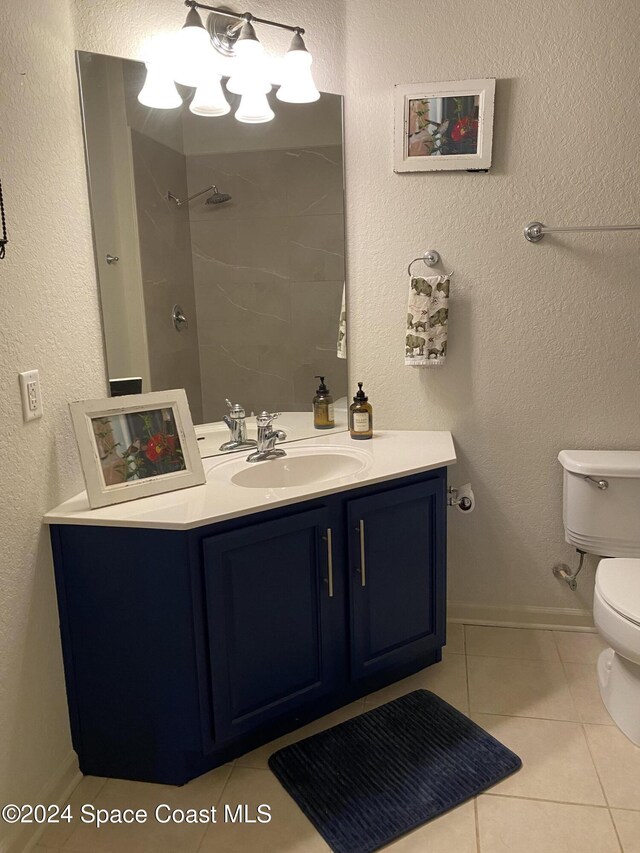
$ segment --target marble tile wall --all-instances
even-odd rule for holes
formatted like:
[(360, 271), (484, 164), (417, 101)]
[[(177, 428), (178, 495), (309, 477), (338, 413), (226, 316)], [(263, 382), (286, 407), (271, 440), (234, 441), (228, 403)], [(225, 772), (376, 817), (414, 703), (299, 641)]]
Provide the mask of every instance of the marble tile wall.
[(336, 344), (344, 276), (344, 227), (342, 146), (330, 146), (304, 149), (245, 152), (187, 156), (187, 181), (190, 195), (213, 183), (233, 198), (224, 204), (206, 205), (207, 194), (190, 205), (194, 282), (198, 321), (204, 421), (219, 419), (225, 410), (225, 396), (241, 402), (249, 410), (308, 410), (317, 385), (314, 375), (322, 372), (336, 399), (347, 394), (347, 362), (336, 357)]
[[(180, 198), (187, 198), (186, 161), (184, 155), (136, 131), (131, 131), (137, 213), (151, 379), (153, 391), (177, 388), (186, 388), (194, 423), (203, 422), (198, 340), (198, 324), (194, 292), (189, 213), (188, 206), (179, 207), (165, 197), (169, 189)], [(174, 303), (180, 304), (190, 325), (178, 333), (170, 319)]]

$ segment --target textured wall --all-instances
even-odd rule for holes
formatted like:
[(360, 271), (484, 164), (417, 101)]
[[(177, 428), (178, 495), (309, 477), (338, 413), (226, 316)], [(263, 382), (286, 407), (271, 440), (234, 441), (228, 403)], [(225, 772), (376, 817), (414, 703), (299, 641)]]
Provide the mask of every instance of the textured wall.
[[(561, 472), (555, 456), (562, 447), (636, 448), (640, 440), (639, 239), (637, 234), (559, 236), (531, 246), (522, 236), (523, 225), (536, 218), (551, 224), (637, 222), (640, 149), (624, 129), (637, 113), (640, 67), (636, 61), (640, 8), (636, 0), (595, 4), (588, 0), (569, 0), (540, 4), (486, 0), (400, 0), (394, 5), (348, 0), (346, 134), (351, 374), (370, 387), (378, 427), (452, 429), (461, 462), (451, 473), (453, 482), (472, 480), (479, 506), (472, 516), (450, 513), (450, 600), (478, 604), (590, 608), (592, 572), (585, 571), (576, 595), (550, 575), (557, 558), (572, 559), (573, 553), (563, 540), (561, 513)], [(490, 174), (443, 173), (395, 175), (392, 170), (393, 84), (497, 76), (494, 164)], [(453, 268), (448, 364), (441, 370), (404, 367), (402, 359), (408, 261), (428, 248), (440, 250), (446, 268)]]
[[(48, 536), (41, 524), (42, 513), (83, 486), (67, 408), (68, 400), (105, 394), (104, 368), (73, 51), (70, 10), (58, 0), (27, 0), (19, 4), (3, 3), (0, 31), (1, 82), (0, 89), (0, 175), (3, 181), (10, 239), (6, 259), (0, 262), (0, 406), (2, 425), (2, 460), (0, 484), (0, 802), (20, 802), (35, 798), (59, 773), (71, 750), (62, 672), (58, 624)], [(30, 368), (39, 368), (44, 402), (44, 418), (23, 426), (17, 373)], [(1, 823), (0, 844), (8, 826)]]

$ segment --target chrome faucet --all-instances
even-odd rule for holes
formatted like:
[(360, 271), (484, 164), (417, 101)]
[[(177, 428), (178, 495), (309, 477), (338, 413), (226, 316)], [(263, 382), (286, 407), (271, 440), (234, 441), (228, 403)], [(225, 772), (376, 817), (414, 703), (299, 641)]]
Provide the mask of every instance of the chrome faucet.
[(285, 456), (286, 454), (284, 450), (275, 448), (275, 444), (277, 440), (284, 441), (287, 437), (286, 433), (282, 430), (272, 430), (272, 424), (273, 420), (278, 417), (280, 413), (267, 413), (266, 411), (258, 415), (256, 419), (258, 428), (257, 450), (247, 457), (247, 462), (253, 462), (269, 460)]
[(230, 440), (222, 444), (219, 449), (221, 451), (228, 451), (238, 449), (244, 447), (255, 447), (258, 443), (252, 439), (247, 439), (246, 423), (245, 418), (245, 410), (239, 403), (233, 404), (226, 398), (226, 403), (230, 410), (229, 415), (223, 416), (222, 420), (227, 425), (231, 432)]

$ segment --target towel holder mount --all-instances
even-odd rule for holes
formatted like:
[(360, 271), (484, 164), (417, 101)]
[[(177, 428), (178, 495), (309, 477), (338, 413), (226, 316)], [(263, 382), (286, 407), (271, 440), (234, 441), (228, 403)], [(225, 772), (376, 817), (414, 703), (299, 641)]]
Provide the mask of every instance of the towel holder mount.
[[(433, 267), (439, 263), (441, 259), (439, 252), (435, 250), (429, 249), (424, 252), (423, 255), (413, 259), (409, 264), (407, 269), (409, 277), (411, 274), (411, 268), (415, 262), (421, 261), (429, 267)], [(453, 275), (453, 271), (447, 275)]]

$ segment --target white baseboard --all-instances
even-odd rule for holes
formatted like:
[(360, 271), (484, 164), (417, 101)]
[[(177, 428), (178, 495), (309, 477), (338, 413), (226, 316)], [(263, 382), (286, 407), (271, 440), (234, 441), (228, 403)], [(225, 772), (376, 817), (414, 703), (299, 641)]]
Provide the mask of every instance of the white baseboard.
[(595, 631), (592, 612), (588, 610), (565, 608), (547, 608), (531, 606), (491, 606), (449, 602), (447, 609), (447, 617), (449, 622), (506, 627), (549, 629), (569, 631)]
[[(32, 799), (32, 804), (56, 804), (62, 807), (82, 778), (78, 765), (78, 761), (75, 752), (71, 751), (55, 775), (41, 789), (37, 796)], [(13, 832), (5, 841), (0, 844), (0, 853), (29, 853), (36, 845), (45, 828), (44, 825), (32, 824), (28, 825), (16, 825)]]

